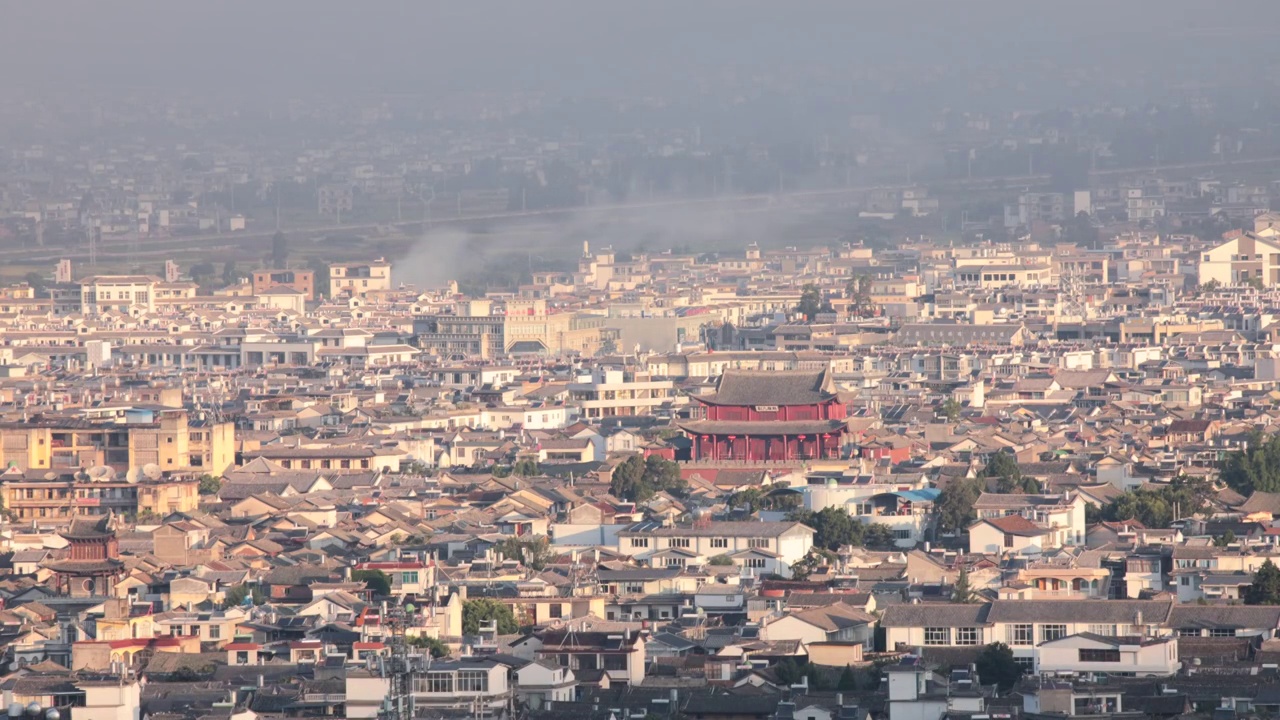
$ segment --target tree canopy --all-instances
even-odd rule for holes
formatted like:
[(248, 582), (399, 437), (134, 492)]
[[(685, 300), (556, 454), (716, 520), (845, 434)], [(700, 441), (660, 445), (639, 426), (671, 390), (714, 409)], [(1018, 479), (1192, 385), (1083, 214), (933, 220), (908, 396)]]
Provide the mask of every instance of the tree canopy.
[(1017, 460), (1012, 454), (1005, 451), (1001, 451), (993, 455), (981, 473), (981, 477), (997, 479), (997, 493), (1021, 493), (1030, 494), (1040, 492), (1039, 483), (1032, 478), (1024, 478), (1021, 474)]
[(272, 238), (271, 255), (272, 266), (276, 269), (283, 269), (287, 267), (289, 252), (289, 245), (288, 240), (284, 233), (280, 231), (276, 231)]
[(1255, 573), (1253, 583), (1245, 589), (1244, 594), (1245, 605), (1280, 605), (1280, 569), (1268, 558), (1258, 569)]
[(1280, 492), (1280, 434), (1264, 435), (1261, 431), (1255, 430), (1241, 449), (1231, 452), (1223, 461), (1220, 468), (1220, 477), (1228, 486), (1246, 496), (1254, 491), (1269, 492)]
[(882, 524), (868, 524), (855, 519), (841, 507), (826, 507), (820, 511), (798, 510), (790, 514), (789, 518), (815, 529), (814, 546), (833, 551), (843, 546), (892, 547), (894, 540), (892, 529)]
[(499, 601), (487, 598), (476, 598), (463, 603), (463, 632), (467, 634), (475, 634), (479, 632), (481, 623), (492, 620), (497, 622), (497, 633), (502, 634), (513, 634), (520, 631), (511, 607)]
[(1024, 672), (1024, 667), (1016, 662), (1012, 649), (1003, 643), (997, 642), (986, 646), (978, 655), (975, 662), (979, 680), (982, 684), (995, 684), (1003, 691), (1010, 690)]
[(978, 478), (971, 479), (958, 479), (953, 481), (942, 490), (935, 504), (935, 509), (940, 529), (945, 532), (962, 532), (976, 519), (974, 504), (982, 493), (985, 486), (985, 480)]
[(794, 491), (786, 490), (767, 490), (760, 488), (750, 487), (731, 494), (726, 501), (727, 506), (731, 508), (746, 508), (749, 513), (754, 513), (760, 510), (796, 510), (801, 503), (801, 496)]
[(222, 489), (222, 481), (216, 476), (206, 474), (199, 478), (198, 492), (202, 495), (216, 495)]
[(817, 314), (823, 312), (830, 312), (831, 308), (830, 304), (825, 301), (820, 290), (817, 285), (810, 283), (803, 286), (800, 300), (796, 308), (796, 312), (802, 315), (809, 321), (814, 320)]
[(962, 604), (970, 604), (976, 602), (978, 598), (971, 586), (969, 580), (967, 568), (961, 568), (957, 579), (953, 587), (952, 598), (952, 602)]
[(526, 536), (524, 537), (508, 537), (495, 545), (495, 549), (505, 557), (521, 561), (525, 566), (537, 571), (543, 570), (556, 556), (547, 537), (541, 536)]
[(1111, 521), (1137, 520), (1149, 528), (1168, 528), (1174, 520), (1191, 516), (1205, 509), (1209, 499), (1215, 495), (1213, 487), (1206, 479), (1178, 476), (1166, 486), (1142, 488), (1129, 491), (1119, 496), (1097, 514), (1096, 519)]
[(676, 495), (683, 495), (687, 490), (687, 483), (681, 478), (678, 464), (655, 455), (645, 458), (640, 455), (632, 455), (614, 469), (610, 485), (611, 493), (618, 498), (634, 502), (642, 502), (650, 498), (659, 491), (666, 491)]
[(367, 588), (376, 596), (388, 596), (391, 594), (392, 584), (391, 579), (385, 572), (375, 569), (369, 569), (365, 570), (356, 570), (351, 573), (351, 577), (353, 581), (364, 582)]
[(427, 649), (433, 658), (443, 658), (449, 655), (449, 648), (439, 639), (423, 635), (416, 635), (408, 639), (408, 643), (410, 646)]

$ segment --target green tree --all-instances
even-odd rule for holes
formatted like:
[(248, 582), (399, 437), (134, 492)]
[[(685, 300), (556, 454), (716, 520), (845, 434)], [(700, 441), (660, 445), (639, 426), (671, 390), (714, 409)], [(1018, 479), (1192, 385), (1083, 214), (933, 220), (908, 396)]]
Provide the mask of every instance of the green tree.
[(521, 477), (533, 477), (541, 474), (538, 462), (534, 459), (528, 458), (522, 458), (514, 463), (511, 468), (511, 474)]
[(282, 231), (277, 231), (272, 238), (271, 254), (272, 266), (276, 269), (283, 269), (287, 267), (289, 255), (289, 246), (288, 239)]
[(224, 264), (222, 275), (222, 280), (225, 285), (232, 285), (237, 281), (239, 275), (235, 260), (227, 260)]
[(1253, 583), (1245, 589), (1244, 596), (1245, 603), (1249, 605), (1280, 605), (1280, 569), (1268, 557), (1255, 573)]
[(1226, 547), (1237, 541), (1237, 537), (1232, 530), (1228, 529), (1222, 536), (1215, 538), (1214, 543), (1216, 547)]
[(463, 602), (463, 632), (467, 634), (478, 634), (481, 622), (497, 621), (497, 630), (499, 634), (512, 634), (518, 632), (518, 626), (511, 607), (499, 601), (487, 598), (479, 598)]
[(711, 557), (708, 561), (708, 564), (712, 566), (731, 566), (735, 563), (729, 556), (722, 554)]
[(865, 317), (877, 314), (877, 307), (871, 297), (871, 291), (872, 279), (869, 275), (861, 274), (850, 279), (846, 286), (846, 294), (851, 302), (850, 309), (852, 314), (861, 317)]
[(962, 408), (961, 403), (954, 398), (949, 398), (938, 407), (938, 414), (944, 417), (950, 422), (955, 422), (959, 419)]
[(857, 690), (859, 684), (855, 673), (852, 667), (846, 665), (842, 671), (837, 683), (837, 689), (844, 691), (848, 691)]
[(1259, 430), (1255, 429), (1240, 449), (1228, 454), (1220, 467), (1220, 477), (1228, 486), (1246, 496), (1254, 491), (1269, 492), (1280, 492), (1280, 434), (1265, 435)]
[(800, 300), (794, 311), (804, 316), (806, 320), (813, 321), (819, 312), (830, 312), (830, 305), (824, 301), (820, 290), (817, 285), (810, 283), (803, 286)]
[(1102, 519), (1112, 521), (1137, 520), (1149, 528), (1168, 528), (1174, 520), (1189, 517), (1204, 511), (1209, 501), (1216, 493), (1211, 483), (1204, 479), (1185, 476), (1177, 476), (1166, 486), (1135, 489), (1122, 494), (1105, 507), (1101, 513)]
[(977, 596), (970, 584), (967, 568), (962, 567), (953, 588), (951, 601), (954, 603), (965, 604), (971, 604), (978, 600)]
[(542, 536), (526, 536), (524, 537), (512, 537), (506, 538), (495, 545), (494, 549), (502, 554), (504, 558), (519, 560), (527, 567), (537, 571), (543, 571), (554, 559), (556, 554), (548, 539)]
[(218, 477), (207, 474), (201, 476), (199, 479), (198, 493), (202, 495), (215, 495), (219, 493), (222, 488), (222, 482)]
[(935, 504), (935, 509), (940, 529), (946, 532), (961, 532), (976, 520), (974, 505), (985, 487), (985, 481), (979, 477), (972, 479), (958, 479), (953, 481), (942, 490)]
[(406, 640), (410, 646), (427, 649), (433, 658), (442, 658), (447, 657), (450, 653), (448, 646), (438, 639), (423, 635), (416, 635)]
[(34, 271), (25, 273), (24, 280), (33, 290), (36, 297), (42, 297), (46, 294), (47, 288), (47, 281), (43, 275)]
[(383, 571), (375, 569), (368, 569), (366, 570), (356, 570), (351, 573), (351, 580), (357, 582), (364, 582), (366, 587), (376, 596), (391, 596), (392, 582), (390, 577)]
[(223, 607), (227, 608), (236, 607), (242, 605), (246, 598), (251, 598), (251, 602), (255, 605), (261, 605), (267, 600), (256, 585), (252, 586), (242, 583), (226, 590), (224, 593)]
[(311, 260), (308, 264), (308, 268), (313, 272), (313, 288), (316, 298), (331, 298), (330, 270), (329, 264), (319, 258)]
[(1024, 478), (1021, 474), (1017, 460), (1012, 454), (1005, 451), (1000, 451), (993, 456), (980, 474), (982, 478), (993, 478), (997, 480), (997, 493), (1036, 493), (1040, 491), (1039, 484), (1032, 478)]
[(1199, 294), (1210, 293), (1215, 292), (1221, 288), (1221, 283), (1214, 278), (1199, 285), (1197, 289)]
[(1003, 691), (1007, 691), (1015, 685), (1024, 672), (1024, 668), (1015, 659), (1012, 649), (1003, 643), (997, 642), (986, 646), (979, 653), (975, 661), (979, 681), (985, 684), (995, 684)]
[(610, 485), (611, 493), (621, 499), (634, 502), (644, 502), (658, 492), (666, 491), (678, 496), (683, 496), (687, 491), (687, 484), (680, 476), (678, 464), (657, 456), (644, 457), (637, 454), (626, 459), (614, 469)]
[(894, 539), (891, 529), (881, 524), (867, 524), (853, 518), (843, 508), (832, 506), (819, 511), (797, 510), (788, 515), (791, 520), (801, 523), (815, 530), (814, 547), (834, 551), (843, 546), (891, 547)]
[(810, 549), (806, 555), (790, 566), (794, 580), (804, 580), (818, 568), (829, 565), (835, 561), (836, 557), (834, 553), (822, 547), (814, 547)]

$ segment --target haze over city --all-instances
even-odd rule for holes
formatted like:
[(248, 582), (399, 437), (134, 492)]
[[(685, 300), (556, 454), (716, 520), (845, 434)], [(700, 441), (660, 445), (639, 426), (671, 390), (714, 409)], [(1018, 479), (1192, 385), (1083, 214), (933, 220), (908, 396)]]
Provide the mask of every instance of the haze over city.
[(171, 2), (8, 3), (0, 11), (0, 697), (9, 717), (49, 720), (462, 720), (912, 720), (1086, 718), (1249, 720), (1276, 715), (1280, 636), (1280, 51), (1270, 37), (1280, 13), (1275, 2), (877, 2), (714, 0), (616, 3), (576, 0)]

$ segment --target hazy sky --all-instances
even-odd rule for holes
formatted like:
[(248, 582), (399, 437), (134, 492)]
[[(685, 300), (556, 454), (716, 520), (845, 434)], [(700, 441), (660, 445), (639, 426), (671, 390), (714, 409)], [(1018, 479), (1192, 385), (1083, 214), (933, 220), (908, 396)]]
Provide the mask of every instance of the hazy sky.
[[(1200, 0), (1079, 1), (1068, 3), (1032, 3), (1010, 0), (927, 0), (918, 2), (846, 0), (645, 0), (639, 3), (596, 0), (211, 0), (196, 2), (165, 0), (58, 0), (54, 2), (9, 2), (0, 7), (0, 78), (8, 83), (230, 89), (248, 93), (304, 91), (486, 89), (531, 88), (568, 93), (606, 89), (637, 93), (682, 80), (691, 68), (768, 69), (785, 65), (841, 70), (900, 62), (939, 63), (958, 68), (976, 64), (1001, 64), (1016, 72), (1020, 62), (1042, 57), (1069, 63), (1143, 62), (1175, 69), (1239, 53), (1280, 17), (1280, 4), (1272, 0), (1234, 0), (1209, 7)], [(1255, 45), (1248, 53), (1271, 52)]]

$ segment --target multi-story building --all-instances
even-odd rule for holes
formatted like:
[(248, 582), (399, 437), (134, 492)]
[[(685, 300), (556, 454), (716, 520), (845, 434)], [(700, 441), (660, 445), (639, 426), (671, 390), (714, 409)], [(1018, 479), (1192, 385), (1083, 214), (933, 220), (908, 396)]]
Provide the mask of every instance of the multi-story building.
[(429, 668), (413, 677), (411, 692), (416, 714), (431, 709), (457, 708), (464, 709), (483, 708), (485, 712), (499, 710), (509, 704), (513, 694), (509, 679), (509, 666), (495, 661), (483, 658), (464, 658), (457, 660), (433, 662)]
[(1280, 243), (1248, 233), (1241, 233), (1212, 248), (1202, 251), (1198, 268), (1199, 283), (1204, 284), (1212, 281), (1224, 285), (1229, 285), (1255, 281), (1269, 287), (1280, 284)]
[(164, 284), (160, 278), (148, 275), (102, 275), (89, 277), (76, 282), (51, 286), (50, 291), (54, 312), (58, 315), (76, 314), (97, 315), (108, 311), (128, 315), (135, 311), (151, 313), (155, 311), (158, 287)]
[(657, 527), (653, 521), (634, 525), (617, 533), (618, 551), (653, 567), (680, 567), (688, 565), (704, 565), (712, 558), (723, 555), (740, 567), (760, 575), (772, 573), (786, 577), (791, 577), (791, 565), (805, 557), (813, 545), (814, 530), (798, 522), (714, 522), (692, 527)]
[(314, 272), (310, 270), (260, 270), (254, 272), (252, 278), (252, 287), (255, 295), (263, 293), (272, 288), (281, 286), (295, 290), (304, 294), (307, 301), (314, 301)]
[(45, 478), (46, 473), (36, 471), (21, 475), (0, 478), (5, 506), (18, 521), (66, 521), (75, 516), (98, 515), (110, 512), (132, 516), (143, 511), (159, 515), (197, 510), (199, 503), (198, 482), (193, 475), (164, 477), (154, 480), (143, 477), (134, 482), (115, 476), (99, 479), (90, 477), (81, 472), (58, 474), (52, 479)]
[(755, 461), (835, 458), (840, 456), (847, 430), (845, 405), (839, 401), (831, 375), (826, 370), (816, 371), (765, 372), (727, 371), (720, 377), (714, 394), (693, 397), (705, 409), (706, 419), (684, 422), (681, 426), (694, 440), (694, 459)]
[(576, 631), (571, 627), (548, 632), (540, 638), (540, 649), (536, 650), (539, 658), (579, 673), (586, 671), (603, 671), (612, 684), (639, 685), (644, 681), (646, 674), (646, 632), (633, 633), (629, 630), (612, 633), (580, 630)]
[(391, 289), (391, 263), (380, 258), (374, 262), (366, 264), (336, 264), (330, 266), (330, 292), (335, 297), (360, 297), (372, 291), (385, 291)]
[(671, 402), (675, 395), (674, 384), (671, 380), (654, 380), (646, 373), (620, 369), (598, 368), (587, 374), (581, 375), (568, 386), (571, 401), (579, 408), (582, 418), (628, 417), (651, 414), (664, 404)]
[(219, 474), (233, 465), (235, 449), (234, 422), (190, 421), (186, 410), (174, 408), (157, 409), (131, 408), (121, 422), (111, 419), (96, 421), (74, 418), (37, 418), (22, 422), (0, 423), (0, 463), (21, 470), (47, 469), (52, 470), (107, 466), (121, 473), (150, 464), (165, 472), (181, 471)]

